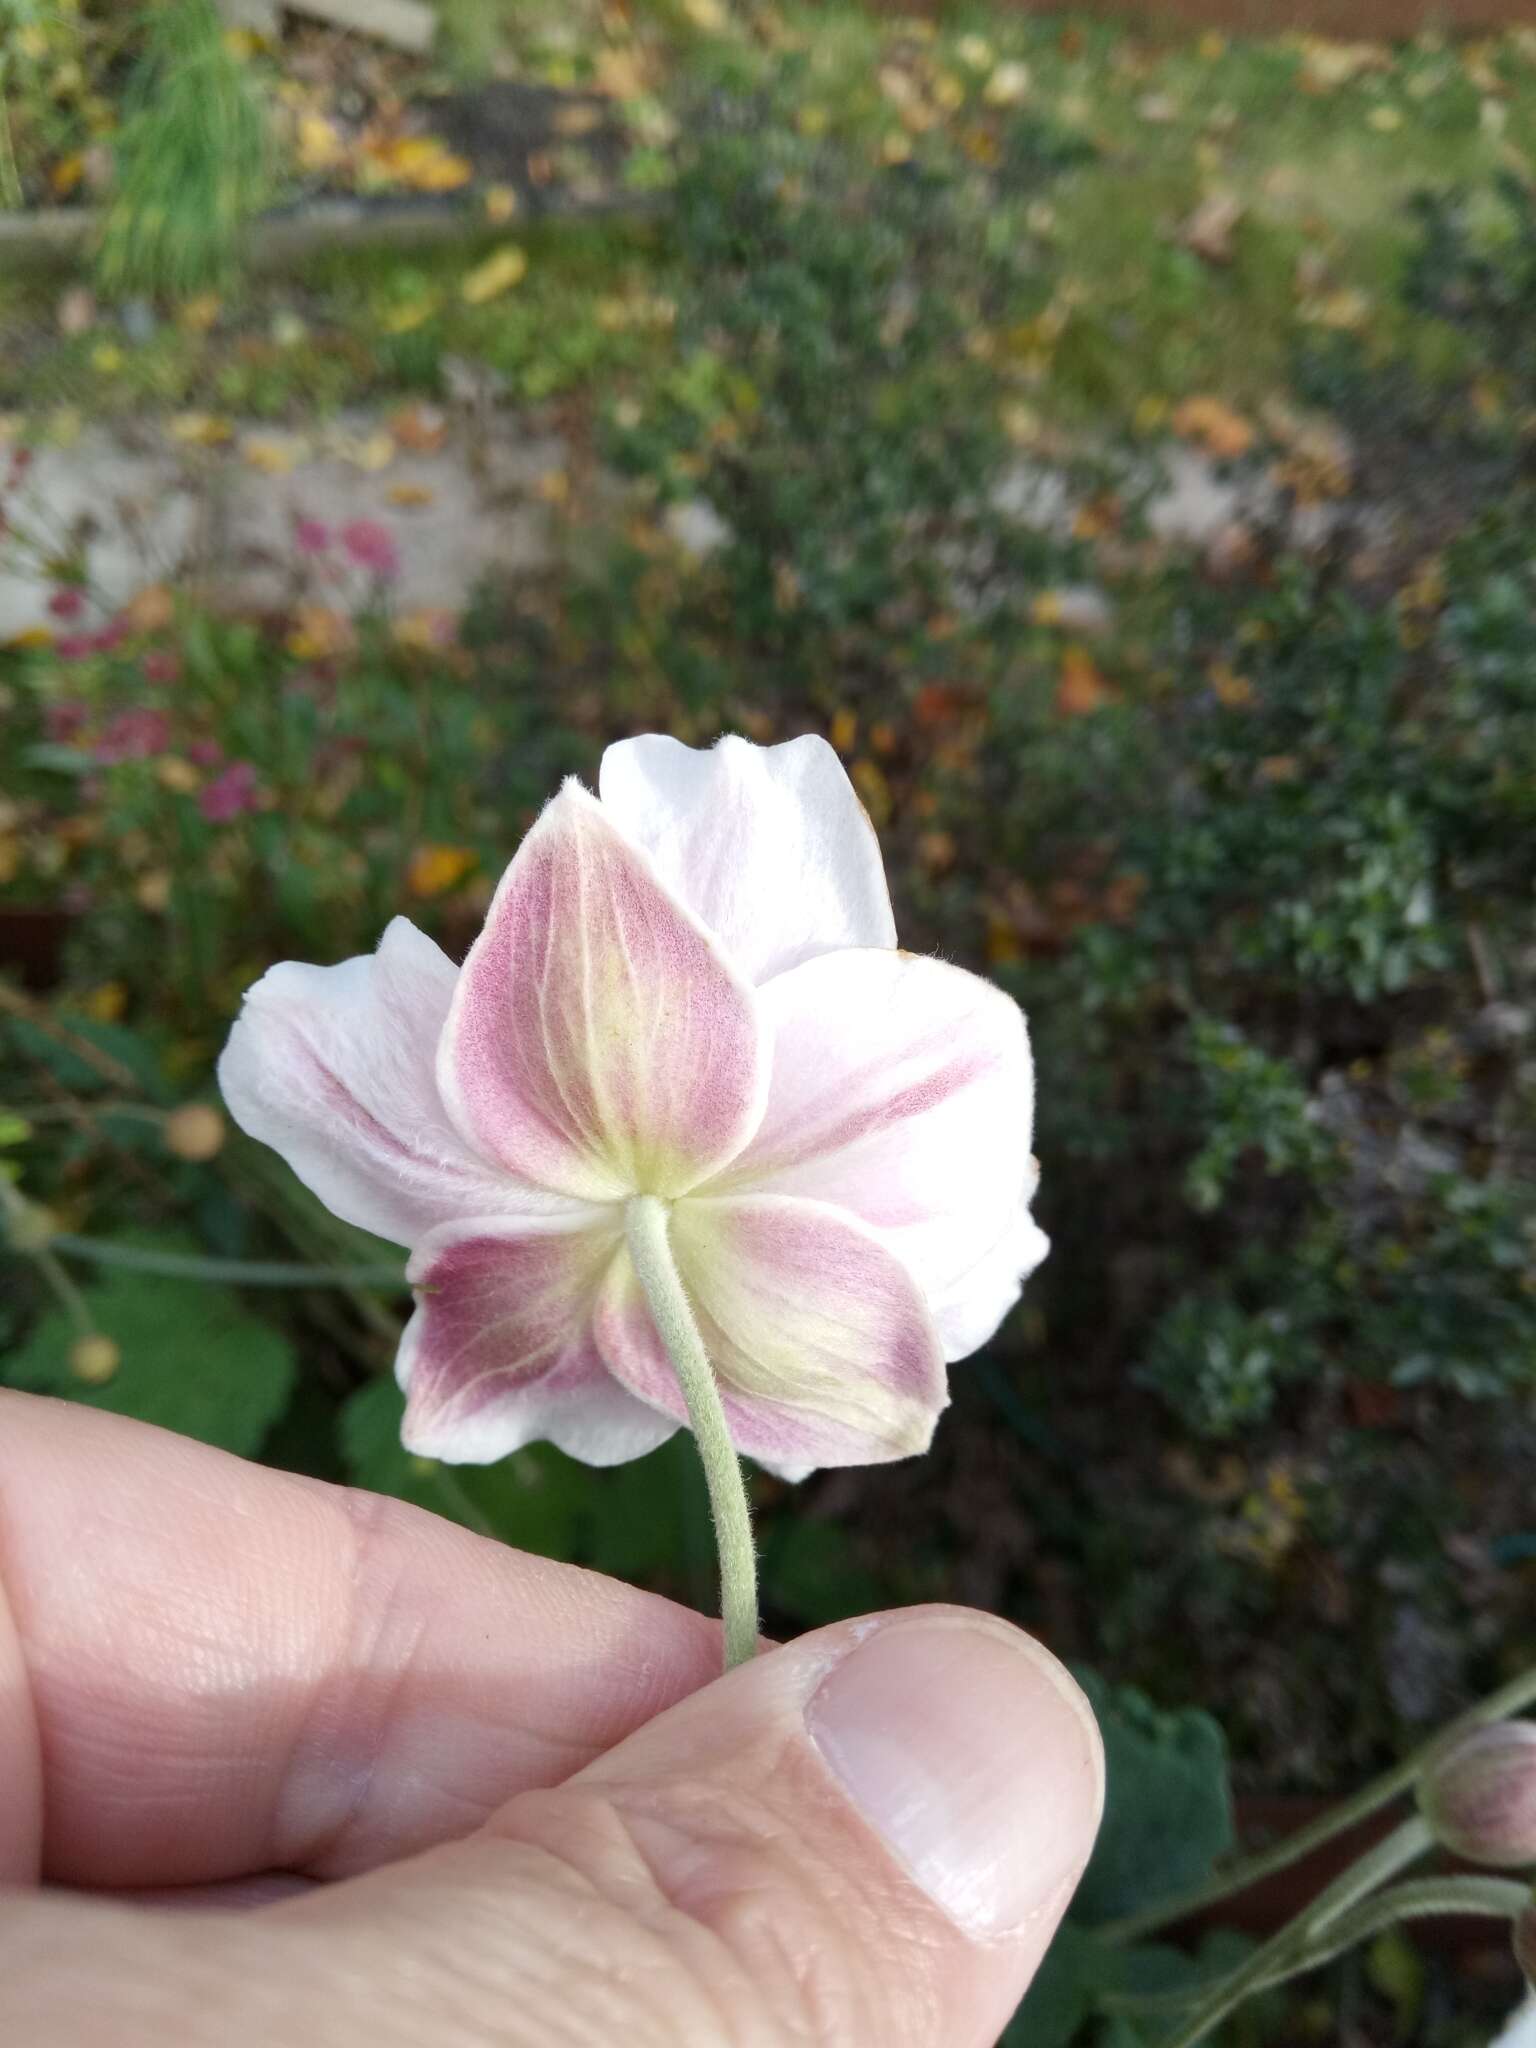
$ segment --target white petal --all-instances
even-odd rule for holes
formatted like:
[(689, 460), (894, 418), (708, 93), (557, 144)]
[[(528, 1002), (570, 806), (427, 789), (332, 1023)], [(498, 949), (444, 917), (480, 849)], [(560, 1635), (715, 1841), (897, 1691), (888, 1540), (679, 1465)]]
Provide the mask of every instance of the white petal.
[(592, 1314), (597, 1289), (620, 1244), (619, 1211), (592, 1208), (567, 1221), (508, 1222), (495, 1216), (448, 1226), (433, 1233), (412, 1258), (408, 1274), (421, 1293), (397, 1356), (396, 1375), (408, 1395), (403, 1440), (412, 1452), (454, 1463), (492, 1463), (534, 1441), (546, 1440), (586, 1463), (603, 1467), (641, 1456), (674, 1434), (677, 1421), (633, 1396), (610, 1375), (592, 1337)]
[(461, 971), (439, 1053), (439, 1086), (459, 1129), (518, 1175), (572, 1197), (603, 1202), (639, 1191), (678, 1196), (735, 1156), (759, 1120), (769, 1064), (755, 995), (697, 919), (676, 901), (594, 798), (573, 781), (548, 805), (502, 878), (483, 928)]
[[(768, 1105), (754, 1140), (706, 1192), (750, 1189), (802, 1196), (837, 1205), (878, 1230), (916, 1278), (945, 1333), (951, 1359), (974, 1347), (953, 1348), (975, 1329), (988, 1336), (1012, 1299), (1035, 1240), (1020, 1241), (1020, 1218), (1037, 1173), (1030, 1152), (1033, 1098), (1032, 1071), (1024, 1019), (1016, 1004), (989, 982), (935, 959), (882, 951), (848, 951), (806, 962), (759, 989), (759, 1003), (775, 1034)], [(999, 1275), (1018, 1252), (1020, 1263), (1006, 1282)]]
[(895, 929), (879, 846), (872, 826), (832, 747), (812, 734), (767, 749), (730, 735), (709, 751), (692, 749), (667, 736), (646, 735), (610, 746), (602, 760), (599, 787), (602, 802), (626, 836), (647, 850), (670, 889), (713, 931), (744, 974), (759, 982), (815, 955), (846, 947), (894, 947)]
[(410, 1246), (438, 1223), (463, 1214), (527, 1213), (555, 1209), (557, 1202), (519, 1183), (465, 1142), (448, 1117), (434, 1079), (437, 1045), (455, 988), (456, 970), (436, 945), (402, 918), (390, 924), (376, 953), (326, 967), (290, 962), (273, 967), (249, 992), (219, 1064), (219, 1081), (231, 1114), (244, 1131), (276, 1149), (336, 1215), (393, 1242)]
[(999, 1240), (969, 1269), (929, 1302), (948, 1361), (963, 1359), (987, 1342), (1019, 1299), (1027, 1276), (1046, 1258), (1050, 1242), (1025, 1206), (1016, 1211)]
[[(937, 1333), (911, 1276), (878, 1236), (845, 1214), (821, 1204), (771, 1196), (736, 1199), (688, 1198), (672, 1210), (673, 1250), (719, 1384), (726, 1418), (736, 1447), (771, 1469), (799, 1478), (815, 1467), (884, 1462), (925, 1450), (947, 1396)], [(599, 1297), (595, 1325), (599, 1345), (613, 1372), (643, 1400), (682, 1419), (687, 1415), (674, 1370), (660, 1343), (626, 1248), (611, 1265)]]

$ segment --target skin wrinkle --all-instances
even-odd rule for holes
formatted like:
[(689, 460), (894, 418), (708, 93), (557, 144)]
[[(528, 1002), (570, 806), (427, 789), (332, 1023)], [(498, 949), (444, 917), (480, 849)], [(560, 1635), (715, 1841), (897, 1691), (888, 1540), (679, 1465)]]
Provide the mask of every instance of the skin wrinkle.
[[(342, 1653), (337, 1659), (339, 1701), (317, 1694), (295, 1732), (285, 1776), (290, 1785), (298, 1775), (299, 1758), (310, 1748), (323, 1758), (329, 1745), (320, 1737), (309, 1739), (327, 1717), (351, 1728), (362, 1689), (360, 1675), (371, 1671), (370, 1654), (383, 1639), (400, 1592), (402, 1571), (398, 1561), (387, 1575), (382, 1602), (371, 1590), (376, 1555), (386, 1527), (393, 1533), (393, 1504), (381, 1495), (347, 1490), (339, 1501), (352, 1532), (353, 1550), (348, 1578), (349, 1598)], [(296, 1857), (283, 1839), (286, 1831), (280, 1808), (274, 1810), (271, 1848), (267, 1859), (272, 1867), (311, 1871), (321, 1866), (353, 1827), (369, 1802), (389, 1735), (391, 1716), (428, 1627), (425, 1615), (418, 1616), (381, 1710), (364, 1717), (365, 1740), (353, 1753), (361, 1767), (335, 1819), (311, 1835)]]

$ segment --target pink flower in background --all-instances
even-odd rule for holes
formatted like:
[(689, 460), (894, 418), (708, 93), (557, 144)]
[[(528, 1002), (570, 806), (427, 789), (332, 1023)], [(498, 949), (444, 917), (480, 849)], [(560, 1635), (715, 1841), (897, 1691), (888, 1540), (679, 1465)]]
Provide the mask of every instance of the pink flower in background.
[(205, 769), (218, 765), (223, 759), (223, 750), (217, 742), (207, 737), (192, 742), (186, 749), (187, 758), (196, 766)]
[(380, 522), (368, 519), (359, 519), (350, 522), (341, 529), (340, 537), (344, 550), (355, 565), (366, 570), (381, 580), (392, 581), (398, 576), (400, 566), (397, 545), (391, 531)]
[(171, 686), (181, 678), (181, 664), (179, 656), (173, 651), (165, 649), (155, 649), (144, 653), (141, 662), (141, 670), (147, 682), (157, 686)]
[(43, 719), (45, 737), (55, 744), (67, 744), (79, 736), (90, 718), (90, 706), (83, 701), (64, 699), (49, 704), (44, 708)]
[(233, 764), (199, 792), (197, 802), (202, 815), (211, 823), (226, 823), (256, 808), (259, 801), (259, 785), (256, 770), (249, 761), (240, 761)]
[(85, 594), (77, 585), (66, 585), (54, 591), (48, 601), (48, 609), (51, 615), (62, 620), (72, 620), (78, 618), (85, 610)]
[(109, 765), (125, 761), (148, 758), (164, 751), (169, 744), (171, 733), (170, 719), (164, 711), (148, 708), (136, 708), (119, 713), (109, 722), (95, 748), (95, 757), (100, 764)]
[(294, 530), (295, 545), (301, 553), (311, 556), (324, 554), (331, 546), (331, 531), (325, 523), (313, 519), (301, 517), (295, 521)]
[(924, 1449), (947, 1398), (944, 1367), (987, 1340), (1047, 1247), (1032, 1219), (1032, 1071), (1022, 1013), (990, 983), (939, 961), (899, 952), (877, 839), (834, 752), (814, 736), (767, 749), (729, 738), (707, 753), (649, 736), (607, 750), (597, 799), (572, 780), (547, 807), (508, 868), (462, 970), (403, 918), (390, 924), (376, 954), (329, 967), (284, 963), (250, 990), (219, 1071), (229, 1109), (343, 1218), (413, 1249), (408, 1273), (419, 1294), (397, 1361), (411, 1449), (444, 1460), (487, 1462), (541, 1437), (596, 1465), (644, 1454), (685, 1420), (684, 1400), (638, 1283), (625, 1237), (626, 1205), (642, 1194), (668, 1203), (670, 1244), (703, 1334), (736, 1446), (781, 1473), (899, 1458)]
[(53, 651), (60, 660), (73, 661), (87, 658), (98, 651), (97, 637), (90, 632), (57, 636), (53, 644)]

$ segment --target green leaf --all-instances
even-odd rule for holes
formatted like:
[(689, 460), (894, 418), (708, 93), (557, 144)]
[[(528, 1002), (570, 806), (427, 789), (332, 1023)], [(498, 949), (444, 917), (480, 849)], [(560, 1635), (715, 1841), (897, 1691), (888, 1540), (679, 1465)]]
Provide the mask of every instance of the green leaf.
[(587, 1481), (581, 1468), (546, 1446), (530, 1447), (492, 1466), (449, 1466), (410, 1454), (399, 1440), (405, 1400), (391, 1378), (379, 1378), (350, 1397), (340, 1415), (340, 1439), (344, 1461), (353, 1483), (406, 1500), (515, 1547), (563, 1560), (577, 1556), (585, 1518)]
[[(355, 1483), (414, 1503), (516, 1547), (554, 1558), (576, 1562), (633, 1582), (681, 1587), (690, 1582), (693, 1493), (703, 1491), (685, 1435), (648, 1456), (609, 1470), (593, 1471), (548, 1445), (533, 1445), (491, 1466), (449, 1466), (413, 1456), (399, 1442), (404, 1397), (386, 1377), (363, 1387), (344, 1404), (340, 1425), (341, 1448), (348, 1472)], [(713, 1548), (703, 1563), (707, 1584), (713, 1584)], [(708, 1546), (707, 1506), (699, 1503), (703, 1540)]]
[[(243, 1455), (254, 1455), (285, 1406), (295, 1377), (295, 1359), (287, 1341), (273, 1326), (249, 1313), (232, 1290), (129, 1272), (113, 1272), (90, 1289), (87, 1298), (99, 1330), (118, 1345), (122, 1357), (114, 1376), (102, 1386), (86, 1384), (71, 1371), (70, 1354), (78, 1334), (62, 1310), (47, 1314), (3, 1365), (4, 1381), (17, 1388), (56, 1395), (164, 1427)], [(156, 1249), (196, 1250), (190, 1239), (156, 1238)]]
[(1133, 1912), (1203, 1880), (1234, 1841), (1225, 1739), (1214, 1719), (1197, 1709), (1162, 1712), (1133, 1688), (1113, 1688), (1095, 1673), (1077, 1671), (1098, 1717), (1104, 1738), (1107, 1775), (1106, 1810), (1096, 1849), (1073, 1904), (1074, 1917), (1089, 1924)]
[(1004, 2036), (1001, 2048), (1066, 2048), (1089, 2017), (1098, 1991), (1103, 1988), (1113, 1967), (1113, 1953), (1090, 1933), (1069, 1923), (1059, 1928), (1024, 2000)]
[(770, 1605), (812, 1627), (871, 1612), (891, 1604), (891, 1589), (859, 1561), (844, 1530), (834, 1523), (785, 1514), (765, 1547), (763, 1570), (765, 1599)]

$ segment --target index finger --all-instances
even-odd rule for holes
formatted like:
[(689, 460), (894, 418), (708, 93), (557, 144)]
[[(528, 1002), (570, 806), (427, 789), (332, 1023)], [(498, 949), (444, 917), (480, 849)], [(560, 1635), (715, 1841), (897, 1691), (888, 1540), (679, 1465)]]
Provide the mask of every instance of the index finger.
[(470, 1831), (513, 1793), (557, 1783), (718, 1671), (718, 1624), (611, 1580), (503, 1547), (399, 1502), (270, 1471), (140, 1423), (36, 1397), (0, 1392), (0, 1788), (0, 1877), (109, 1887), (202, 1883), (275, 1869), (340, 1876)]

